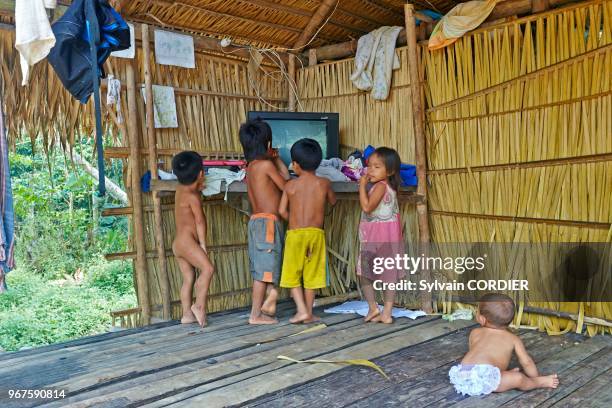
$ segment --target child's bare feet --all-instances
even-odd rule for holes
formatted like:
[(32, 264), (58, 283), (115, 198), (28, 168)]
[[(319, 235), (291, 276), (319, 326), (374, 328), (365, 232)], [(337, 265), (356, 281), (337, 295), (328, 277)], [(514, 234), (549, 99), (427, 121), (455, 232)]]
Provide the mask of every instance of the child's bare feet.
[(267, 298), (263, 304), (261, 308), (261, 312), (264, 314), (272, 317), (276, 315), (276, 300), (270, 300), (270, 298)]
[(558, 387), (559, 383), (558, 375), (557, 374), (553, 374), (551, 375), (538, 377), (538, 382), (540, 383), (540, 387), (545, 388), (552, 388), (554, 389)]
[(190, 312), (187, 312), (183, 313), (183, 315), (181, 319), (181, 324), (190, 324), (198, 322), (195, 316), (191, 310), (188, 311)]
[(307, 323), (305, 322), (313, 317), (307, 313), (300, 313), (298, 312), (289, 320), (291, 324), (296, 324)]
[(206, 326), (207, 321), (206, 320), (206, 313), (204, 309), (204, 306), (199, 306), (195, 304), (191, 306), (191, 310), (197, 320), (198, 324), (202, 327)]
[(369, 322), (380, 315), (380, 312), (378, 308), (374, 309), (369, 309), (368, 313), (365, 317), (364, 320), (365, 322)]
[(310, 317), (302, 322), (306, 324), (318, 322), (321, 320), (320, 317), (319, 317), (315, 315), (310, 315)]
[(279, 321), (272, 317), (262, 313), (258, 316), (255, 316), (251, 315), (248, 322), (252, 325), (262, 325), (277, 324), (278, 322)]
[(519, 372), (520, 370), (520, 368), (518, 367), (516, 367), (508, 371), (513, 372)]
[(383, 314), (379, 314), (370, 321), (373, 322), (387, 324), (392, 324), (393, 322), (393, 318), (390, 316), (386, 316)]

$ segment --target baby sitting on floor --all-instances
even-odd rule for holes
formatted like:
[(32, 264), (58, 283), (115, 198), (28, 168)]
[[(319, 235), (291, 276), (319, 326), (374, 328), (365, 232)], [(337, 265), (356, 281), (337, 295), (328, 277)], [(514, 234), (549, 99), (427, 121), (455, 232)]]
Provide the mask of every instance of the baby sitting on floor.
[[(504, 392), (512, 389), (529, 390), (539, 388), (557, 388), (559, 381), (557, 375), (540, 376), (534, 362), (527, 352), (521, 339), (508, 330), (508, 326), (513, 320), (515, 308), (513, 300), (506, 295), (493, 293), (483, 296), (480, 300), (476, 319), (481, 326), (471, 331), (469, 338), (469, 350), (462, 360), (460, 364), (452, 367), (449, 372), (450, 381), (459, 393), (472, 396), (489, 394), (493, 392)], [(518, 367), (507, 371), (512, 355), (514, 351), (525, 374), (521, 373)]]

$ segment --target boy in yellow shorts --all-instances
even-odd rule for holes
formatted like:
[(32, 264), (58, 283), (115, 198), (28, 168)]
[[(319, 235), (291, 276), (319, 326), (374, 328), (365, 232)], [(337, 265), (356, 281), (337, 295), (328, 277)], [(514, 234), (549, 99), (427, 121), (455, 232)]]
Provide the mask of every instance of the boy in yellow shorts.
[(288, 222), (282, 268), (280, 286), (291, 289), (291, 294), (296, 304), (297, 311), (294, 317), (290, 319), (291, 323), (309, 323), (319, 320), (312, 312), (316, 289), (328, 287), (328, 281), (325, 236), (323, 229), (326, 202), (335, 205), (336, 199), (329, 180), (315, 175), (315, 171), (322, 161), (322, 150), (317, 141), (305, 138), (295, 143), (291, 149), (292, 167), (298, 178), (287, 182), (280, 202), (279, 213)]

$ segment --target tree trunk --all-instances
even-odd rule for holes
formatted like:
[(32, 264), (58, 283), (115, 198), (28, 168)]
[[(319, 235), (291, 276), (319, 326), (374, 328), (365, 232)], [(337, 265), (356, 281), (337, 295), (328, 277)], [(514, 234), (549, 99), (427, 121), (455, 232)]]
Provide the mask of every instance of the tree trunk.
[[(126, 192), (122, 190), (119, 186), (107, 178), (106, 181), (106, 188), (108, 193), (115, 199), (125, 206), (128, 206), (129, 204), (128, 198)], [(76, 152), (72, 149), (70, 149), (70, 153), (74, 162), (79, 165), (89, 174), (97, 181), (99, 177), (98, 170)]]

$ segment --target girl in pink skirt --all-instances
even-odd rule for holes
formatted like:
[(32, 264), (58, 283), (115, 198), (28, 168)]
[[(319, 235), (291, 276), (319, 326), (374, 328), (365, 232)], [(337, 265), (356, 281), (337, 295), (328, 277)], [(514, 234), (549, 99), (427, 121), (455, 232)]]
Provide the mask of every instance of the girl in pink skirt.
[[(403, 270), (397, 268), (395, 261), (397, 255), (404, 256), (404, 247), (397, 195), (401, 181), (399, 172), (401, 161), (397, 152), (391, 148), (379, 147), (368, 159), (367, 173), (360, 179), (359, 188), (359, 195), (362, 211), (359, 229), (360, 253), (357, 265), (357, 274), (360, 278), (361, 287), (369, 307), (369, 312), (365, 318), (366, 322), (372, 322), (393, 323), (391, 315), (395, 297), (395, 290), (383, 289), (384, 299), (384, 307), (381, 315), (375, 298), (374, 285), (375, 280), (377, 288), (385, 288), (385, 284), (397, 282)], [(367, 184), (371, 183), (371, 188), (367, 191)], [(387, 259), (392, 257), (393, 263)]]

